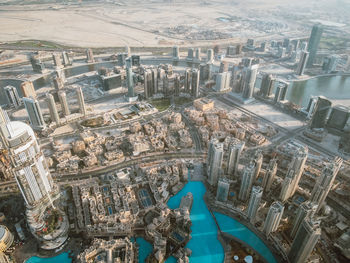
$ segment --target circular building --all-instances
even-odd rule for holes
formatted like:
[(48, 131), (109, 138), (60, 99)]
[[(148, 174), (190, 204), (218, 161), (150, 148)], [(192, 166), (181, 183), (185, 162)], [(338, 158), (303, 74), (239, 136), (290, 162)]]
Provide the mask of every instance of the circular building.
[(14, 236), (12, 234), (5, 225), (0, 225), (0, 252), (3, 252), (7, 250), (12, 244), (14, 240)]

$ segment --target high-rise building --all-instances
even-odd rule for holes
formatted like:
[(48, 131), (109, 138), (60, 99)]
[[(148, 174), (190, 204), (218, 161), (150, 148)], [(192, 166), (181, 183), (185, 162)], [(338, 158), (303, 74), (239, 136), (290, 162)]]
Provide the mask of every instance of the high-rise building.
[(189, 60), (193, 60), (194, 58), (194, 49), (193, 48), (189, 48), (188, 51), (187, 59)]
[(61, 68), (63, 67), (61, 57), (62, 56), (58, 53), (53, 53), (52, 55), (54, 66), (57, 68)]
[(0, 225), (0, 262), (6, 263), (9, 262), (6, 258), (4, 260), (2, 257), (3, 253), (1, 252), (4, 252), (9, 249), (12, 245), (14, 240), (14, 236), (13, 235), (8, 228), (4, 225)]
[(291, 263), (302, 263), (307, 262), (307, 260), (319, 239), (321, 235), (320, 221), (313, 219), (309, 217), (305, 217), (303, 221), (297, 232), (288, 255), (288, 257)]
[(294, 238), (296, 234), (304, 219), (304, 218), (308, 217), (312, 218), (314, 215), (317, 209), (317, 204), (314, 203), (309, 201), (306, 201), (302, 203), (297, 210), (296, 215), (294, 220), (293, 225), (291, 232), (291, 235), (292, 239)]
[(243, 69), (241, 83), (242, 81), (242, 96), (244, 99), (248, 99), (253, 97), (254, 90), (256, 78), (258, 70), (258, 65), (254, 65), (247, 68)]
[(219, 177), (221, 173), (221, 169), (223, 156), (223, 144), (218, 142), (218, 140), (215, 139), (210, 141), (210, 144), (208, 148), (208, 177), (208, 181), (210, 185), (216, 185)]
[(277, 172), (277, 159), (271, 159), (265, 173), (262, 183), (262, 187), (263, 187), (265, 192), (269, 192), (271, 188), (273, 182)]
[(252, 160), (255, 166), (254, 174), (254, 178), (257, 179), (258, 175), (259, 176), (263, 161), (263, 155), (261, 150), (257, 150), (254, 155), (253, 160)]
[(134, 88), (133, 74), (131, 66), (130, 68), (129, 66), (126, 70), (126, 79), (128, 91), (128, 96), (129, 98), (134, 97), (135, 97)]
[(192, 97), (196, 98), (199, 97), (199, 91), (200, 75), (200, 71), (197, 69), (192, 69), (191, 78), (191, 93)]
[(190, 93), (191, 89), (191, 85), (192, 73), (191, 69), (186, 69), (185, 74), (185, 82), (184, 84), (185, 92)]
[(201, 50), (200, 48), (196, 48), (195, 51), (195, 56), (196, 60), (200, 60), (200, 56)]
[(237, 55), (242, 53), (242, 46), (243, 48), (242, 44), (237, 44), (236, 47), (236, 53)]
[(60, 77), (56, 76), (53, 78), (53, 84), (55, 88), (55, 89), (59, 90), (64, 88), (64, 83), (63, 81)]
[(63, 62), (64, 66), (68, 66), (72, 65), (72, 63), (68, 54), (66, 51), (63, 51), (62, 54)]
[(24, 104), (27, 111), (28, 115), (31, 125), (34, 130), (42, 130), (46, 128), (46, 126), (42, 113), (39, 103), (36, 99), (24, 97), (22, 100)]
[(253, 223), (255, 222), (256, 216), (260, 203), (262, 197), (263, 189), (262, 187), (258, 186), (253, 186), (249, 202), (247, 211), (247, 215), (250, 222)]
[(344, 128), (349, 119), (350, 115), (350, 108), (345, 106), (340, 105), (336, 105), (338, 106), (332, 107), (331, 112), (329, 118), (327, 122), (327, 126), (331, 128), (333, 128), (342, 131)]
[(229, 144), (228, 149), (227, 168), (226, 172), (230, 177), (237, 176), (237, 172), (239, 163), (240, 157), (245, 145), (245, 142), (237, 139), (232, 139)]
[(202, 63), (204, 64), (200, 64), (200, 77), (201, 83), (204, 83), (210, 80), (211, 78), (211, 72), (212, 64), (210, 63), (204, 63), (206, 64)]
[(36, 91), (35, 91), (33, 83), (30, 81), (26, 81), (21, 83), (20, 87), (22, 94), (23, 97), (31, 97), (36, 98)]
[(262, 78), (260, 90), (261, 97), (262, 96), (266, 98), (267, 98), (271, 96), (273, 91), (274, 91), (275, 80), (271, 74), (264, 74)]
[(324, 73), (328, 74), (335, 71), (339, 60), (339, 56), (337, 55), (332, 55), (324, 58), (322, 66), (322, 69)]
[(308, 150), (307, 146), (304, 146), (300, 145), (294, 154), (292, 160), (289, 165), (288, 171), (284, 180), (282, 184), (282, 189), (280, 195), (280, 199), (283, 203), (284, 202), (289, 198), (294, 195), (295, 192), (298, 187), (300, 179), (303, 173), (308, 154)]
[(324, 128), (326, 124), (328, 115), (332, 105), (331, 101), (326, 98), (322, 96), (319, 96), (317, 100), (317, 102), (315, 106), (314, 113), (311, 120), (310, 127), (311, 129), (316, 128)]
[(287, 85), (280, 82), (278, 82), (276, 89), (274, 100), (274, 102), (277, 102), (275, 103), (285, 100), (286, 95), (288, 87), (288, 83)]
[(174, 46), (172, 52), (173, 50), (172, 55), (173, 60), (179, 60), (180, 56), (179, 55), (179, 47), (178, 46)]
[(22, 104), (22, 102), (19, 96), (16, 88), (12, 86), (8, 86), (4, 87), (5, 94), (9, 105), (10, 106), (14, 106), (16, 108), (20, 107)]
[(153, 96), (153, 82), (152, 71), (148, 69), (147, 68), (144, 72), (144, 94), (145, 98), (149, 98)]
[(64, 116), (66, 116), (70, 115), (70, 112), (69, 107), (67, 102), (66, 93), (64, 91), (60, 91), (59, 93), (58, 91), (58, 97), (61, 105), (61, 109)]
[(229, 67), (229, 63), (226, 61), (221, 61), (220, 64), (219, 73), (223, 73), (228, 71)]
[(238, 199), (242, 201), (246, 201), (248, 198), (251, 191), (253, 182), (255, 177), (254, 178), (255, 171), (255, 167), (254, 163), (250, 163), (248, 167), (245, 168), (242, 176), (239, 194)]
[(174, 81), (174, 94), (175, 96), (179, 96), (181, 91), (180, 75), (179, 74), (175, 74)]
[(317, 52), (318, 48), (321, 38), (323, 31), (323, 27), (321, 24), (317, 24), (313, 26), (311, 33), (308, 44), (308, 52), (310, 53), (309, 58), (307, 62), (307, 67), (311, 67), (313, 64), (316, 57)]
[(300, 76), (303, 75), (307, 64), (309, 60), (309, 52), (305, 51), (301, 51), (300, 58), (296, 71), (296, 74)]
[(318, 205), (317, 212), (321, 209), (328, 194), (332, 186), (343, 161), (340, 157), (336, 157), (333, 162), (325, 164), (323, 170), (314, 187), (311, 193), (311, 201), (316, 203)]
[(79, 110), (81, 114), (85, 116), (87, 112), (86, 113), (86, 108), (85, 104), (84, 97), (82, 90), (80, 86), (79, 85), (76, 89), (77, 99), (78, 97)]
[(90, 49), (86, 49), (86, 62), (89, 63), (94, 63), (95, 61), (92, 49), (88, 48)]
[(274, 201), (276, 202), (273, 202), (269, 209), (263, 228), (263, 231), (267, 236), (271, 233), (276, 231), (277, 230), (284, 211), (284, 207), (282, 203), (278, 201)]
[[(55, 249), (61, 246), (67, 239), (67, 233), (69, 224), (65, 213), (57, 207), (59, 195), (58, 187), (54, 183), (51, 176), (43, 153), (40, 148), (33, 131), (28, 125), (22, 122), (14, 121), (10, 122), (7, 118), (3, 117), (7, 114), (0, 110), (0, 133), (3, 147), (7, 150), (11, 161), (11, 171), (16, 181), (27, 207), (26, 215), (28, 225), (32, 233), (41, 243), (42, 248), (47, 249)], [(55, 223), (54, 230), (50, 233), (46, 233), (47, 226), (46, 221), (48, 216), (54, 212), (62, 219)]]
[(46, 99), (48, 106), (50, 114), (52, 121), (53, 121), (57, 124), (61, 123), (60, 122), (59, 114), (58, 113), (55, 102), (53, 95), (49, 93), (46, 94)]
[(229, 190), (230, 184), (227, 180), (223, 179), (219, 179), (218, 182), (216, 198), (216, 200), (222, 202), (226, 202), (228, 197)]
[(230, 72), (224, 72), (222, 73), (218, 73), (216, 76), (216, 83), (215, 90), (219, 92), (229, 90), (230, 88), (230, 84), (231, 76)]
[(129, 57), (131, 56), (131, 50), (129, 46), (125, 46), (125, 55), (126, 53), (128, 58)]
[(208, 49), (207, 52), (207, 62), (211, 62), (210, 63), (214, 60), (214, 53), (213, 49)]
[(40, 58), (39, 55), (31, 55), (30, 57), (30, 61), (34, 72), (41, 73), (43, 73), (45, 71), (45, 67), (44, 63), (42, 63)]

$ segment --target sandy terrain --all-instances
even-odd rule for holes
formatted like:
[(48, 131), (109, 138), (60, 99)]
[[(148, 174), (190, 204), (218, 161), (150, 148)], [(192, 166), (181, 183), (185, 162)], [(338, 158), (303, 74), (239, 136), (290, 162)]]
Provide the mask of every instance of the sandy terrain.
[[(72, 46), (104, 47), (129, 45), (134, 46), (170, 46), (175, 44), (188, 46), (193, 45), (210, 45), (216, 42), (237, 42), (252, 36), (257, 39), (290, 37), (308, 35), (312, 24), (311, 19), (321, 19), (337, 18), (335, 22), (348, 24), (349, 10), (344, 9), (338, 10), (336, 5), (331, 5), (332, 0), (312, 0), (308, 1), (300, 0), (291, 1), (268, 0), (261, 1), (255, 0), (241, 1), (237, 0), (227, 1), (222, 0), (206, 1), (166, 1), (158, 0), (148, 1), (132, 0), (123, 2), (122, 1), (81, 1), (80, 5), (75, 1), (67, 1), (71, 4), (63, 4), (59, 1), (41, 1), (46, 3), (51, 2), (52, 4), (11, 5), (9, 1), (0, 1), (1, 6), (0, 15), (0, 41), (13, 41), (29, 39), (47, 40)], [(24, 1), (12, 1), (16, 3)], [(331, 15), (337, 12), (337, 16)]]

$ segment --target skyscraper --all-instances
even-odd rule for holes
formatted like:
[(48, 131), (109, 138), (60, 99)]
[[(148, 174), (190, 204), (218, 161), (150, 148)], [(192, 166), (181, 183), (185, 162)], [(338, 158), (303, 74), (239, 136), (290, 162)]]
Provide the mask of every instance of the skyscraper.
[(294, 195), (295, 192), (298, 187), (299, 182), (304, 170), (304, 168), (307, 158), (308, 154), (308, 150), (307, 146), (304, 146), (300, 145), (294, 154), (291, 162), (289, 166), (288, 171), (284, 180), (282, 184), (282, 189), (280, 195), (280, 199), (283, 203), (284, 202), (289, 198)]
[(191, 93), (192, 97), (196, 98), (199, 97), (199, 89), (200, 75), (200, 71), (197, 69), (192, 69), (191, 80)]
[(125, 46), (125, 52), (127, 55), (127, 57), (130, 57), (131, 55), (131, 50), (129, 46)]
[(181, 88), (180, 84), (181, 86), (180, 81), (180, 75), (178, 74), (176, 74), (174, 80), (174, 94), (175, 96), (179, 96), (180, 94)]
[(293, 225), (291, 232), (291, 237), (294, 238), (305, 217), (310, 217), (311, 219), (314, 215), (317, 209), (317, 204), (313, 203), (309, 201), (306, 201), (302, 203), (297, 210), (296, 215), (294, 220)]
[(303, 75), (307, 64), (309, 60), (309, 52), (305, 51), (301, 51), (300, 58), (296, 71), (296, 74), (300, 76)]
[(274, 100), (275, 102), (279, 102), (285, 100), (286, 95), (288, 87), (289, 86), (280, 82), (278, 82), (276, 89)]
[[(61, 246), (67, 240), (68, 220), (64, 212), (59, 209), (56, 201), (59, 197), (58, 188), (54, 183), (51, 177), (45, 158), (35, 137), (33, 130), (26, 123), (15, 121), (11, 122), (6, 118), (6, 114), (0, 109), (0, 136), (3, 146), (8, 152), (11, 162), (11, 171), (16, 181), (27, 207), (26, 215), (28, 225), (33, 235), (40, 241), (43, 248), (48, 249), (55, 249)], [(45, 232), (47, 228), (46, 222), (48, 215), (54, 211), (62, 218), (62, 221), (57, 222), (53, 231), (49, 235)]]
[(321, 209), (328, 194), (331, 188), (343, 161), (340, 157), (336, 157), (333, 162), (325, 164), (322, 173), (316, 182), (316, 183), (311, 193), (311, 201), (316, 203), (318, 205), (317, 212)]
[(306, 262), (308, 258), (315, 246), (321, 235), (320, 221), (314, 220), (309, 217), (305, 217), (302, 223), (297, 232), (294, 240), (291, 246), (288, 256), (291, 263), (302, 263)]
[(187, 59), (189, 60), (193, 60), (194, 56), (194, 49), (193, 48), (189, 48), (188, 51)]
[(259, 176), (263, 161), (263, 155), (261, 150), (257, 150), (254, 155), (253, 160), (252, 160), (255, 166), (254, 174), (254, 178), (257, 179), (258, 175)]
[(323, 31), (323, 27), (321, 24), (317, 24), (313, 26), (309, 40), (308, 45), (308, 52), (310, 53), (309, 58), (307, 63), (307, 67), (311, 67), (313, 64), (316, 57), (317, 52), (318, 48), (321, 38)]
[(276, 202), (273, 202), (269, 209), (263, 228), (263, 231), (267, 236), (271, 233), (276, 231), (277, 230), (284, 211), (284, 207), (282, 203), (278, 201), (274, 201)]
[(4, 89), (7, 100), (9, 104), (9, 106), (14, 106), (16, 108), (20, 107), (22, 104), (22, 102), (19, 96), (16, 88), (12, 86), (5, 86)]
[(343, 130), (345, 126), (349, 119), (350, 115), (350, 108), (345, 106), (339, 105), (332, 107), (331, 112), (329, 118), (327, 122), (327, 126), (341, 131)]
[(242, 73), (242, 80), (241, 78), (242, 84), (242, 96), (245, 100), (246, 99), (252, 98), (254, 92), (254, 88), (257, 74), (258, 70), (258, 64), (251, 66), (244, 69)]
[(88, 48), (90, 49), (86, 49), (86, 62), (89, 63), (94, 63), (95, 61), (92, 49)]
[(222, 73), (218, 73), (216, 76), (216, 83), (215, 90), (219, 92), (229, 90), (230, 88), (230, 84), (231, 76), (230, 72), (224, 72)]
[(20, 87), (23, 97), (29, 97), (36, 98), (36, 92), (34, 88), (33, 82), (29, 81), (26, 81), (21, 83)]
[(213, 139), (215, 140), (211, 140), (208, 149), (208, 181), (210, 185), (216, 185), (221, 172), (222, 161), (223, 157), (223, 144), (218, 141), (219, 140)]
[(174, 46), (173, 49), (173, 53), (172, 54), (173, 60), (179, 60), (180, 56), (179, 58), (179, 47), (178, 46)]
[(201, 50), (200, 48), (196, 48), (195, 51), (195, 56), (196, 60), (200, 60), (200, 56)]
[(273, 182), (277, 171), (277, 159), (271, 159), (265, 173), (262, 183), (262, 187), (263, 187), (265, 192), (269, 192), (271, 188)]
[(66, 51), (64, 51), (62, 52), (63, 62), (64, 66), (68, 66), (72, 65), (72, 63), (68, 54)]
[(127, 75), (126, 77), (128, 92), (128, 96), (129, 98), (134, 97), (135, 97), (134, 89), (134, 85), (133, 76), (132, 68), (128, 67), (126, 70)]
[(191, 84), (192, 74), (191, 69), (186, 69), (185, 74), (185, 81), (184, 85), (185, 89), (185, 92), (190, 93), (191, 89)]
[(62, 66), (61, 55), (58, 53), (53, 53), (52, 55), (54, 66), (57, 68), (62, 68), (63, 64)]
[(52, 95), (49, 93), (46, 94), (46, 99), (48, 106), (50, 114), (52, 121), (53, 121), (58, 125), (60, 122), (59, 114), (58, 113), (54, 99), (53, 95)]
[(243, 175), (242, 176), (239, 194), (238, 198), (242, 201), (246, 201), (248, 198), (251, 191), (253, 182), (255, 177), (254, 178), (255, 172), (255, 167), (254, 163), (250, 163), (250, 165), (244, 169)]
[(22, 99), (28, 114), (29, 119), (32, 127), (34, 130), (42, 130), (46, 128), (46, 126), (39, 103), (36, 99), (24, 97), (23, 99)]
[(214, 59), (214, 53), (213, 49), (208, 49), (207, 52), (207, 62), (212, 62)]
[(245, 144), (246, 143), (235, 138), (230, 141), (228, 148), (227, 168), (226, 172), (230, 177), (237, 176), (237, 171), (239, 163), (241, 153), (244, 148)]
[(260, 93), (263, 97), (267, 98), (271, 96), (274, 89), (275, 82), (273, 76), (270, 74), (264, 74), (261, 83)]
[(66, 94), (64, 91), (60, 91), (58, 94), (58, 97), (61, 105), (61, 109), (63, 113), (64, 116), (66, 116), (70, 115), (70, 112), (67, 101)]
[(332, 103), (331, 102), (331, 101), (326, 98), (322, 96), (319, 96), (316, 103), (314, 110), (314, 113), (311, 120), (310, 127), (311, 129), (316, 128), (324, 128), (326, 124), (329, 111), (330, 111)]
[(263, 191), (263, 188), (259, 186), (253, 186), (249, 202), (247, 211), (247, 215), (250, 222), (254, 224), (256, 218), (256, 214), (259, 207)]
[(153, 96), (153, 82), (152, 71), (148, 69), (145, 69), (144, 72), (144, 94), (145, 98), (149, 98)]
[(219, 179), (218, 182), (217, 192), (216, 196), (216, 200), (222, 202), (226, 202), (228, 197), (228, 195), (230, 184), (227, 180), (223, 179)]
[(77, 99), (78, 97), (79, 110), (81, 114), (85, 116), (86, 114), (86, 108), (85, 104), (84, 97), (82, 90), (80, 86), (79, 85), (76, 89)]

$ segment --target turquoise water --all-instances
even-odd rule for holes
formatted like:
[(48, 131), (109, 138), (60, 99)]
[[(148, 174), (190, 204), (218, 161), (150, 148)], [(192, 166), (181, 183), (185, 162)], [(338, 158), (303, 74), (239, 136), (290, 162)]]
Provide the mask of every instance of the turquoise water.
[(233, 236), (249, 245), (262, 256), (270, 263), (277, 263), (274, 257), (270, 251), (264, 243), (252, 232), (245, 226), (232, 218), (223, 214), (216, 212), (214, 212), (215, 217), (220, 227), (221, 231), (232, 235)]
[(205, 204), (203, 197), (206, 191), (205, 185), (201, 182), (188, 182), (178, 194), (169, 199), (168, 206), (172, 209), (178, 208), (180, 204), (181, 198), (189, 192), (193, 193), (193, 203), (190, 216), (192, 223), (191, 230), (192, 228), (192, 239), (187, 243), (186, 247), (192, 250), (192, 254), (190, 258), (190, 262), (210, 263), (211, 262), (223, 262), (224, 258), (224, 251), (217, 237), (217, 228), (215, 222)]
[(45, 258), (35, 257), (37, 256), (32, 257), (25, 261), (25, 263), (71, 263), (72, 261), (71, 257), (70, 259), (68, 253), (62, 253), (54, 257), (49, 258)]
[(138, 258), (140, 263), (145, 261), (147, 257), (152, 251), (153, 249), (151, 244), (143, 238), (142, 237), (138, 237), (137, 236), (136, 241), (139, 246), (139, 253)]

